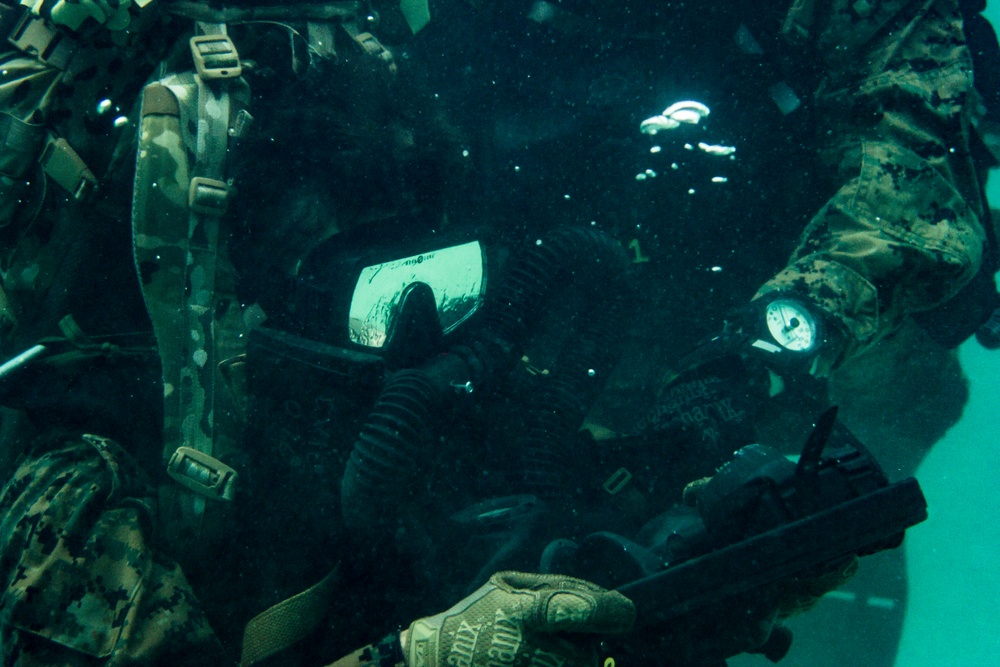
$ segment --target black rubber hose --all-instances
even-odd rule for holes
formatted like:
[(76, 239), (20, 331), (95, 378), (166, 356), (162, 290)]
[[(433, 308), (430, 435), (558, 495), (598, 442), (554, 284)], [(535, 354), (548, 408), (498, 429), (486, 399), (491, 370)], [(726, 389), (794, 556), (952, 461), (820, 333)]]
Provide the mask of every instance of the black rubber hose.
[[(577, 318), (576, 334), (567, 341), (553, 365), (550, 375), (537, 381), (538, 389), (524, 415), (526, 429), (515, 448), (520, 460), (522, 491), (550, 500), (566, 497), (571, 491), (566, 475), (573, 454), (572, 443), (577, 442), (576, 433), (584, 419), (587, 411), (614, 367), (621, 345), (616, 336), (620, 320), (620, 296), (628, 264), (627, 254), (615, 240), (596, 230), (570, 229), (556, 235), (548, 245), (555, 250), (549, 254), (538, 253), (530, 274), (549, 274), (549, 290), (572, 278), (576, 289), (585, 289), (592, 299), (588, 304), (588, 313)], [(542, 304), (526, 303), (520, 307), (529, 313)], [(498, 326), (512, 327), (512, 323), (506, 322)], [(555, 257), (559, 263), (545, 263)]]
[[(580, 275), (595, 292), (617, 283), (628, 263), (623, 250), (613, 239), (596, 230), (568, 228), (558, 230), (530, 249), (515, 267), (491, 307), (478, 342), (432, 362), (428, 371), (418, 369), (402, 371), (394, 375), (384, 389), (354, 447), (346, 467), (341, 490), (343, 516), (349, 527), (370, 532), (375, 526), (396, 519), (392, 509), (405, 494), (413, 492), (413, 484), (428, 461), (434, 431), (431, 421), (441, 405), (451, 377), (460, 382), (471, 378), (473, 385), (505, 375), (521, 356), (521, 350), (553, 291)], [(582, 385), (591, 379), (590, 368), (606, 377), (611, 362), (598, 358), (614, 347), (603, 342), (589, 344), (592, 355), (575, 355), (567, 370), (573, 379), (550, 384), (537, 398), (526, 421), (529, 433), (522, 442), (524, 462), (534, 467), (527, 485), (551, 496), (561, 484), (557, 469), (564, 457), (553, 442), (580, 424), (585, 406), (580, 398), (588, 393)], [(591, 320), (595, 325), (606, 321), (610, 314)]]
[(594, 280), (592, 287), (598, 292), (603, 286), (600, 280), (619, 280), (627, 263), (626, 255), (618, 242), (597, 229), (574, 227), (561, 227), (541, 240), (527, 250), (523, 258), (511, 271), (493, 302), (486, 323), (486, 330), (510, 344), (518, 347), (524, 344), (537, 321), (542, 308), (556, 289), (562, 289), (565, 283), (577, 278), (581, 270), (587, 271)]
[(397, 372), (389, 379), (359, 436), (347, 462), (341, 489), (342, 512), (348, 527), (370, 532), (391, 517), (385, 509), (411, 490), (414, 472), (420, 469), (434, 433), (432, 416), (441, 399), (441, 392), (425, 371), (414, 369)]

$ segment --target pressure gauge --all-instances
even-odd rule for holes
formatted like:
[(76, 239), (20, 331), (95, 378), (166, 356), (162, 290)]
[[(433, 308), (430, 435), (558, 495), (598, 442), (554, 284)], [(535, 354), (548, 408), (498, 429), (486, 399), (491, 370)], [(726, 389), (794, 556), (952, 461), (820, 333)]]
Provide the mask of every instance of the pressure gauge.
[(795, 352), (808, 352), (813, 350), (820, 344), (820, 334), (817, 321), (804, 304), (796, 299), (786, 298), (777, 298), (768, 304), (765, 311), (765, 318), (768, 329), (775, 342), (787, 350)]

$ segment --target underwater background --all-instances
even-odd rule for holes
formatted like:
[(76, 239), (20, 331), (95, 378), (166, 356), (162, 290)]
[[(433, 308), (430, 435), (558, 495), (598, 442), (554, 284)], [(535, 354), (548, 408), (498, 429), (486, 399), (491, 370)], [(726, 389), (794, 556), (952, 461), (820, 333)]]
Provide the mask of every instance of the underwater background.
[[(1000, 570), (996, 561), (1000, 551), (1000, 491), (993, 473), (1000, 470), (1000, 445), (997, 427), (1000, 402), (1000, 351), (987, 351), (972, 339), (959, 349), (962, 366), (970, 382), (970, 398), (961, 420), (932, 449), (916, 473), (929, 504), (929, 520), (908, 532), (905, 545), (910, 588), (906, 619), (896, 666), (900, 667), (1000, 665), (1000, 605), (996, 604), (1000, 588)], [(1000, 201), (1000, 174), (995, 169), (990, 178), (989, 199), (995, 209)], [(1000, 26), (1000, 7), (994, 2), (988, 13), (994, 26)]]
[[(908, 607), (896, 667), (1000, 665), (1000, 605), (996, 604), (1000, 588), (1000, 569), (996, 566), (1000, 549), (1000, 490), (992, 473), (1000, 469), (1000, 443), (997, 438), (998, 406), (1000, 402), (1000, 351), (987, 351), (972, 339), (960, 348), (960, 360), (970, 383), (970, 399), (962, 418), (932, 450), (919, 468), (917, 476), (928, 502), (929, 520), (907, 532), (905, 546), (909, 579)], [(994, 173), (991, 180), (991, 202), (1000, 202), (1000, 175)], [(993, 25), (1000, 25), (1000, 12), (994, 8)]]
[[(865, 559), (861, 568), (876, 569), (859, 588), (850, 584), (824, 598), (817, 609), (789, 623), (795, 637), (790, 654), (779, 663), (782, 667), (859, 667), (890, 664), (895, 651), (895, 667), (983, 667), (1000, 665), (1000, 444), (1000, 350), (988, 351), (972, 338), (959, 348), (959, 360), (969, 383), (969, 399), (961, 418), (929, 452), (915, 472), (928, 503), (928, 520), (908, 530), (900, 554), (887, 553)], [(991, 172), (987, 195), (993, 209), (1000, 208), (1000, 168)], [(730, 667), (762, 667), (773, 663), (760, 656), (742, 655), (729, 660)], [(1000, 33), (1000, 0), (992, 0), (984, 13)], [(879, 595), (879, 589), (904, 591), (902, 595)], [(894, 616), (897, 621), (880, 622), (879, 613)], [(905, 581), (898, 575), (905, 566)], [(881, 577), (881, 585), (870, 584)], [(901, 634), (897, 626), (902, 616)], [(890, 474), (893, 482), (900, 476)]]
[[(970, 398), (960, 421), (932, 449), (916, 473), (929, 503), (929, 520), (908, 532), (905, 544), (909, 585), (907, 612), (896, 667), (1000, 665), (1000, 569), (997, 562), (1000, 551), (1000, 486), (993, 474), (1000, 469), (1000, 443), (997, 426), (1000, 419), (1000, 351), (987, 351), (972, 339), (959, 349), (961, 363), (970, 383)], [(993, 208), (1000, 206), (1000, 170), (992, 171), (987, 194)], [(1000, 27), (1000, 2), (992, 0), (985, 13), (995, 28)]]

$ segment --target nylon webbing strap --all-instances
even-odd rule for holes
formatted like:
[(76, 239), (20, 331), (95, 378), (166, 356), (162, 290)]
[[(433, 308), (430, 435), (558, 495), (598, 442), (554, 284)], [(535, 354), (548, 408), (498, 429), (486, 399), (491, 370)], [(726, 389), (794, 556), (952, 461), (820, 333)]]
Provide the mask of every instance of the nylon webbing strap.
[(241, 667), (249, 667), (300, 641), (314, 631), (326, 613), (330, 599), (337, 584), (339, 567), (335, 567), (324, 579), (308, 589), (271, 607), (249, 621), (245, 629), (242, 648)]
[(28, 123), (15, 117), (7, 111), (0, 112), (0, 147), (5, 151), (30, 156), (30, 160), (22, 158), (21, 162), (34, 161), (38, 146), (46, 133), (43, 125)]
[[(144, 93), (142, 123), (133, 208), (133, 231), (136, 261), (161, 360), (164, 386), (164, 459), (169, 474), (180, 484), (163, 486), (162, 511), (169, 526), (179, 521), (178, 529), (199, 530), (208, 498), (231, 500), (236, 472), (213, 457), (215, 430), (216, 322), (216, 271), (219, 260), (220, 224), (227, 205), (228, 187), (224, 181), (233, 92), (247, 92), (243, 79), (208, 80), (187, 71), (148, 86)], [(225, 35), (225, 26), (198, 24), (202, 34)]]
[[(185, 447), (212, 458), (214, 446), (214, 418), (216, 353), (215, 346), (215, 286), (220, 220), (225, 208), (214, 195), (208, 205), (202, 192), (226, 190), (223, 180), (230, 115), (230, 97), (226, 85), (210, 85), (200, 76), (194, 76), (197, 89), (197, 126), (195, 162), (188, 192), (187, 258), (184, 274), (185, 291), (181, 305), (185, 330), (180, 332), (180, 375), (175, 387), (175, 423), (180, 429), (179, 438), (169, 442), (168, 470), (176, 470), (176, 453)], [(197, 526), (204, 511), (206, 494), (199, 494), (189, 487), (179, 493), (184, 520)], [(198, 25), (205, 34), (225, 34), (225, 27)], [(194, 477), (202, 476), (197, 469), (188, 469), (195, 473)]]

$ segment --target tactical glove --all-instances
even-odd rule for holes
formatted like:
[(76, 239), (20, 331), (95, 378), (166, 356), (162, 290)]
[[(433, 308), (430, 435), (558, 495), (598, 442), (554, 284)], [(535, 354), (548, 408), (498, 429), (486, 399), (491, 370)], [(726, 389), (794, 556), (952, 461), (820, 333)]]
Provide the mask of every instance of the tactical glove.
[(411, 666), (441, 667), (458, 664), (480, 665), (495, 664), (521, 665), (536, 664), (556, 664), (569, 666), (592, 666), (597, 664), (596, 650), (587, 634), (620, 634), (629, 630), (635, 620), (635, 609), (631, 602), (619, 593), (568, 576), (502, 572), (493, 575), (485, 585), (450, 609), (440, 614), (415, 621), (404, 640), (407, 663)]
[[(35, 2), (31, 0), (25, 0), (21, 3), (31, 6), (33, 13), (48, 19), (54, 24), (76, 31), (80, 29), (89, 18), (112, 31), (118, 31), (126, 29), (130, 22), (129, 9), (134, 0), (47, 0), (43, 2)], [(150, 0), (141, 0), (135, 4), (141, 6)]]
[(770, 395), (769, 373), (758, 364), (749, 364), (741, 357), (731, 339), (720, 337), (694, 350), (692, 354), (681, 360), (679, 370), (667, 377), (658, 393), (656, 405), (644, 422), (638, 425), (638, 432), (656, 439), (675, 460), (684, 463), (684, 474), (695, 476), (709, 474), (729, 458), (734, 451), (757, 440), (755, 417)]
[(848, 556), (842, 561), (810, 576), (800, 576), (784, 582), (779, 586), (778, 611), (778, 619), (785, 619), (811, 610), (825, 594), (835, 590), (849, 581), (856, 574), (861, 560), (856, 556)]
[[(782, 581), (774, 586), (771, 595), (776, 601), (777, 618), (785, 619), (810, 610), (814, 607), (825, 594), (835, 590), (849, 581), (856, 573), (861, 561), (855, 554), (810, 573), (800, 574)], [(713, 480), (710, 476), (690, 482), (683, 491), (683, 503), (690, 507), (698, 507), (698, 498)]]

